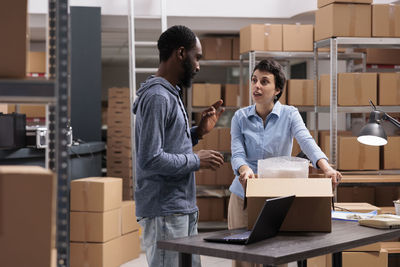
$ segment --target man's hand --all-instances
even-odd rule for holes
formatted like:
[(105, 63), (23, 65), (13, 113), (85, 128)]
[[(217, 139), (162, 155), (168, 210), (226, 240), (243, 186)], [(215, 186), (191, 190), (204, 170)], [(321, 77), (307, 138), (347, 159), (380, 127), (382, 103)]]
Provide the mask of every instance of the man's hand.
[(201, 150), (196, 152), (200, 159), (200, 169), (211, 169), (215, 170), (223, 165), (224, 161), (222, 154), (216, 151), (210, 150)]
[(214, 127), (221, 115), (224, 111), (226, 109), (222, 108), (219, 110), (223, 102), (223, 100), (219, 100), (202, 112), (201, 119), (197, 129), (197, 134), (200, 140), (203, 136), (211, 131)]

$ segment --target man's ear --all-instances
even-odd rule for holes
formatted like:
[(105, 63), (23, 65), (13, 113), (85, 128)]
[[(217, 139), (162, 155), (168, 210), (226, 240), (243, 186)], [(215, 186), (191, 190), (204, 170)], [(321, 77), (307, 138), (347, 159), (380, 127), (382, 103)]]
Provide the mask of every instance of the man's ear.
[(184, 59), (186, 55), (186, 51), (184, 47), (182, 46), (183, 47), (179, 47), (177, 51), (177, 56), (180, 60), (184, 60)]

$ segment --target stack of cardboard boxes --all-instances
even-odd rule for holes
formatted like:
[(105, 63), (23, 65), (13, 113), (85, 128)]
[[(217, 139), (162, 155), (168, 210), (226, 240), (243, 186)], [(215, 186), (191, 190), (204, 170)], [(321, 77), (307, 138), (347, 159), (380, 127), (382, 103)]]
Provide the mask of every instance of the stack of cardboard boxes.
[(139, 226), (136, 220), (135, 213), (135, 203), (132, 201), (122, 201), (122, 179), (118, 178), (93, 177), (89, 178), (78, 179), (71, 182), (70, 242), (70, 248), (71, 266), (116, 267), (139, 256), (140, 252), (139, 237)]
[(133, 199), (132, 157), (131, 134), (131, 121), (130, 98), (130, 93), (129, 88), (118, 88), (114, 87), (109, 89), (108, 106), (107, 121), (108, 125), (107, 132), (107, 175), (111, 177), (119, 177), (123, 179), (123, 200), (129, 200)]
[(205, 37), (200, 40), (202, 47), (202, 51), (203, 55), (202, 59), (207, 60), (239, 60), (239, 37)]

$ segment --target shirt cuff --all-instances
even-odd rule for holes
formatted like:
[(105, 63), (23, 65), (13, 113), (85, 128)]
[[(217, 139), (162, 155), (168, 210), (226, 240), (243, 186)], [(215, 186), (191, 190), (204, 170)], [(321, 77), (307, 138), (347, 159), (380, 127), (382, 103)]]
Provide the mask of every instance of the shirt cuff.
[(240, 167), (244, 165), (248, 165), (248, 164), (244, 159), (240, 158), (234, 158), (236, 159), (231, 159), (231, 161), (233, 168), (234, 174), (238, 176), (240, 175), (238, 171)]
[(200, 159), (198, 155), (194, 153), (192, 154), (193, 158), (193, 161), (195, 165), (195, 167), (194, 171), (198, 171), (200, 168)]

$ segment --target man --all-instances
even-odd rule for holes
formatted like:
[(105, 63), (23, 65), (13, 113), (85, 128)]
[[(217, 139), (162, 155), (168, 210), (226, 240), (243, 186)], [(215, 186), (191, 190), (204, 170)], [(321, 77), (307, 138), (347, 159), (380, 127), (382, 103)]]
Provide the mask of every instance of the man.
[[(135, 189), (136, 215), (143, 230), (142, 245), (146, 252), (146, 257), (150, 267), (164, 267), (178, 266), (178, 253), (156, 248), (158, 240), (188, 236), (197, 234), (198, 209), (196, 205), (196, 192), (194, 172), (200, 168), (218, 169), (223, 163), (223, 157), (219, 152), (208, 150), (201, 150), (194, 154), (192, 147), (201, 137), (213, 129), (223, 110), (218, 111), (222, 103), (221, 99), (202, 113), (202, 118), (198, 127), (189, 128), (188, 118), (181, 97), (181, 86), (190, 88), (193, 77), (200, 70), (199, 61), (202, 55), (201, 44), (195, 34), (185, 26), (173, 26), (160, 35), (158, 43), (160, 62), (158, 70), (155, 76), (151, 76), (143, 83), (138, 91), (133, 111), (136, 115), (136, 180)], [(200, 256), (193, 256), (193, 266), (200, 266)]]

